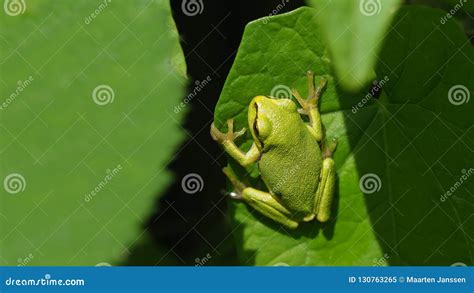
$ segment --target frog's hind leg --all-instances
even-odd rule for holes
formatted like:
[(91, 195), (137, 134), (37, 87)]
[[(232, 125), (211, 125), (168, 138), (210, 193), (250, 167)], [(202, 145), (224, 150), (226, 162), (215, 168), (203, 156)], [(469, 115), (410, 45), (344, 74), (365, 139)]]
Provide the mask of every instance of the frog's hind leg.
[(292, 93), (302, 107), (302, 113), (309, 116), (310, 121), (309, 126), (311, 131), (317, 140), (318, 141), (322, 141), (323, 137), (321, 118), (319, 111), (319, 100), (322, 94), (322, 92), (327, 82), (326, 78), (321, 78), (318, 87), (315, 88), (314, 83), (314, 74), (311, 70), (307, 72), (308, 88), (308, 99), (303, 99), (299, 93), (293, 88)]
[(291, 229), (294, 229), (298, 227), (298, 223), (290, 218), (291, 212), (286, 209), (280, 202), (276, 200), (272, 194), (249, 187), (243, 190), (242, 195), (243, 199), (251, 206), (262, 214), (287, 227)]
[(238, 180), (234, 173), (227, 167), (223, 169), (223, 171), (231, 182), (235, 190), (234, 198), (242, 199), (259, 212), (277, 222), (282, 224), (290, 229), (294, 229), (298, 227), (298, 223), (290, 218), (291, 214), (273, 195), (269, 193), (245, 186), (245, 184)]
[(243, 191), (246, 187), (246, 185), (238, 179), (234, 172), (229, 167), (225, 167), (221, 170), (226, 176), (231, 183), (234, 189), (234, 191), (230, 193), (231, 196), (236, 199), (242, 199), (242, 193)]
[(336, 147), (337, 142), (334, 138), (330, 146), (323, 150), (323, 154), (324, 158), (320, 175), (320, 180), (316, 196), (315, 209), (314, 213), (315, 213), (318, 221), (325, 222), (330, 219), (331, 207), (334, 195), (335, 177), (335, 165), (334, 161), (331, 156)]

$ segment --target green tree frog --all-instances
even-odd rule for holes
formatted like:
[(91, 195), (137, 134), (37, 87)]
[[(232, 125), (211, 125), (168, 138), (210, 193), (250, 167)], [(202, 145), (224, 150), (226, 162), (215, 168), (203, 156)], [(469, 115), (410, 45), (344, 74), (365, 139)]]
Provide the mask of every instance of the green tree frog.
[[(298, 109), (297, 104), (290, 99), (277, 99), (267, 96), (257, 96), (252, 99), (248, 108), (248, 124), (253, 140), (253, 144), (247, 152), (243, 152), (233, 141), (246, 132), (245, 128), (237, 132), (233, 132), (233, 120), (229, 118), (227, 133), (220, 132), (213, 123), (211, 127), (211, 135), (213, 139), (223, 146), (224, 150), (234, 159), (243, 166), (257, 163), (261, 178), (269, 190), (260, 190), (245, 186), (229, 168), (224, 168), (224, 172), (234, 187), (233, 197), (243, 200), (263, 215), (292, 229), (297, 228), (299, 222), (316, 219), (321, 222), (325, 222), (329, 219), (335, 184), (335, 166), (332, 155), (337, 143), (335, 138), (329, 145), (323, 144), (323, 132), (318, 104), (323, 89), (327, 81), (322, 77), (319, 85), (315, 88), (313, 72), (308, 72), (308, 98), (304, 100), (295, 89), (291, 92), (303, 109)], [(309, 123), (302, 120), (300, 113), (309, 116)]]

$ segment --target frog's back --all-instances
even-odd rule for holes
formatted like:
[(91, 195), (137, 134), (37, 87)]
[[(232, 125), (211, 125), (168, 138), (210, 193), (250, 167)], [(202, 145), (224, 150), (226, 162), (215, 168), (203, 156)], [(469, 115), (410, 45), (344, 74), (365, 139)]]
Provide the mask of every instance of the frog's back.
[(269, 146), (265, 146), (259, 162), (259, 167), (263, 181), (265, 182), (270, 192), (280, 198), (285, 207), (295, 214), (295, 218), (302, 218), (312, 213), (319, 181), (322, 160), (320, 148), (317, 141), (307, 128), (304, 122), (300, 119), (297, 123), (301, 123), (301, 127), (296, 127), (294, 131), (285, 134), (286, 138)]

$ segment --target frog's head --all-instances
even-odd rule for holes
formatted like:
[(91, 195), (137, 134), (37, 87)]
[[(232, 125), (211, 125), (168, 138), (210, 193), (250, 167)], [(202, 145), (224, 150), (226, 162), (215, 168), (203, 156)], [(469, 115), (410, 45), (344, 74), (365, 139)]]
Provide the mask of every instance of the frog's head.
[(291, 131), (291, 125), (295, 120), (298, 121), (299, 117), (296, 104), (291, 99), (276, 99), (265, 96), (256, 96), (251, 100), (248, 110), (248, 121), (250, 130), (255, 141), (260, 150), (265, 145), (270, 145), (273, 143), (278, 143), (279, 138), (286, 138), (287, 131)]

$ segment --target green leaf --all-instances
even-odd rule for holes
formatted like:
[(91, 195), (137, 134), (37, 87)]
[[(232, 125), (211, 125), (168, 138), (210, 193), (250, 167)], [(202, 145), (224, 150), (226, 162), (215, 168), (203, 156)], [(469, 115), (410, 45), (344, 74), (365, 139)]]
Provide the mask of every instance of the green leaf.
[(1, 68), (0, 141), (2, 186), (0, 196), (0, 265), (94, 265), (101, 262), (117, 263), (127, 256), (129, 247), (139, 239), (147, 217), (155, 205), (156, 195), (165, 188), (172, 178), (165, 168), (178, 143), (184, 138), (179, 125), (185, 111), (175, 114), (173, 110), (183, 96), (186, 70), (177, 34), (172, 18), (168, 1), (142, 0), (132, 1), (17, 1), (26, 5), (24, 11), (15, 16), (2, 12), (0, 19)]
[(386, 33), (392, 19), (401, 2), (400, 0), (318, 0), (309, 2), (318, 9), (317, 18), (321, 28), (321, 32), (332, 57), (334, 69), (337, 77), (343, 87), (352, 91), (356, 91), (364, 87), (370, 79), (374, 77), (373, 70), (377, 60), (377, 55), (382, 44), (382, 40)]
[[(377, 68), (378, 88), (382, 88), (380, 96), (376, 99), (363, 93), (349, 95), (336, 87), (318, 27), (308, 28), (307, 24), (315, 17), (315, 9), (304, 8), (282, 15), (253, 22), (247, 26), (237, 56), (215, 110), (215, 118), (221, 128), (226, 118), (236, 118), (236, 130), (246, 126), (246, 108), (252, 97), (259, 94), (270, 94), (273, 88), (295, 87), (305, 92), (305, 72), (310, 69), (330, 80), (321, 100), (322, 119), (328, 136), (338, 137), (339, 143), (334, 155), (338, 176), (335, 202), (332, 213), (335, 218), (325, 225), (315, 222), (303, 223), (296, 231), (290, 231), (263, 217), (243, 203), (232, 201), (231, 208), (241, 264), (275, 265), (449, 265), (458, 262), (473, 264), (474, 226), (473, 208), (474, 176), (459, 185), (461, 175), (473, 174), (473, 130), (472, 121), (473, 103), (462, 102), (462, 90), (448, 100), (448, 94), (453, 86), (461, 85), (467, 89), (465, 101), (474, 86), (472, 78), (474, 53), (458, 24), (451, 22), (443, 26), (436, 23), (443, 12), (427, 8), (409, 7), (401, 10), (385, 41)], [(442, 199), (443, 194), (455, 187), (455, 193)], [(242, 143), (247, 146), (251, 139), (248, 134)]]

